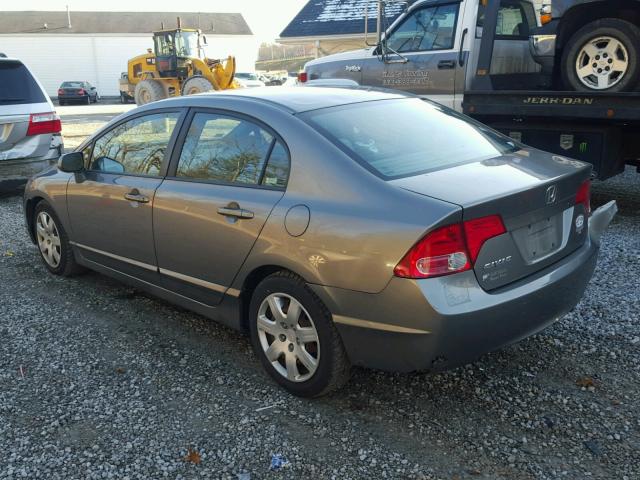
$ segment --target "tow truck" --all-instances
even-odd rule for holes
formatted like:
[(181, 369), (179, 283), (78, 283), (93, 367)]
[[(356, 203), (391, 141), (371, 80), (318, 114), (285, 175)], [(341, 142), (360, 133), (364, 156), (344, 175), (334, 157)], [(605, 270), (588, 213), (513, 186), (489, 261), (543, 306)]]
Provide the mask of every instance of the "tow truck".
[(417, 0), (389, 25), (385, 25), (387, 4), (392, 0), (378, 0), (377, 41), (366, 49), (327, 56), (308, 62), (298, 80), (309, 85), (331, 79), (343, 79), (353, 84), (400, 89), (431, 99), (470, 116), (507, 135), (516, 141), (557, 154), (560, 160), (579, 159), (593, 164), (594, 178), (606, 179), (623, 171), (626, 163), (640, 168), (640, 92), (578, 91), (558, 89), (558, 82), (535, 61), (534, 54), (540, 40), (535, 34), (541, 25), (531, 0)]

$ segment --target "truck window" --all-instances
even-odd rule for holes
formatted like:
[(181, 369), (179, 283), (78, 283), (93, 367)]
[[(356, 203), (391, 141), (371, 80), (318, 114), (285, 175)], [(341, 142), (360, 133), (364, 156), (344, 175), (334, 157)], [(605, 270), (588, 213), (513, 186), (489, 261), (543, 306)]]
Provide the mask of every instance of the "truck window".
[(435, 50), (452, 49), (454, 45), (455, 33), (459, 4), (452, 4), (428, 7), (418, 9), (411, 13), (407, 17), (389, 36), (387, 44), (392, 50), (400, 53), (405, 52), (428, 51)]
[[(502, 1), (499, 8), (496, 29), (496, 39), (528, 39), (530, 33), (530, 29), (537, 26), (535, 10), (533, 4), (528, 1), (523, 0), (521, 1)], [(481, 1), (478, 6), (477, 25), (477, 38), (482, 37), (482, 28), (484, 24), (485, 7)]]

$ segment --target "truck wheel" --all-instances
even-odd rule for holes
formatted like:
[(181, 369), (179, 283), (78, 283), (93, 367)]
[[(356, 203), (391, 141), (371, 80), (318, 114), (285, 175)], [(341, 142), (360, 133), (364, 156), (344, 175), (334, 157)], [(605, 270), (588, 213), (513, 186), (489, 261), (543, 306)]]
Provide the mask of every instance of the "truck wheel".
[(136, 105), (142, 105), (160, 100), (166, 98), (165, 90), (162, 84), (155, 80), (142, 80), (136, 85), (134, 94)]
[(124, 93), (120, 92), (120, 100), (122, 104), (126, 104), (127, 103), (127, 99)]
[(561, 64), (564, 85), (578, 91), (604, 91), (613, 92), (634, 90), (640, 78), (640, 28), (626, 21), (612, 18), (606, 18), (589, 23), (575, 33), (567, 43), (567, 47), (563, 52)]
[(183, 84), (181, 91), (181, 95), (191, 95), (210, 91), (214, 90), (213, 86), (210, 81), (205, 78), (201, 76), (194, 76), (187, 79)]

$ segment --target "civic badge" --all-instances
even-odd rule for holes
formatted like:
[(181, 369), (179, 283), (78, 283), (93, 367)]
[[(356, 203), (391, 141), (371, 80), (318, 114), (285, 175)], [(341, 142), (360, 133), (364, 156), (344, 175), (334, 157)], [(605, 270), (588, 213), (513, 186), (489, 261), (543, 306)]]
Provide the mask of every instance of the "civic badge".
[(545, 200), (547, 205), (551, 205), (551, 204), (555, 203), (557, 196), (557, 190), (556, 185), (552, 185), (547, 188), (545, 196)]

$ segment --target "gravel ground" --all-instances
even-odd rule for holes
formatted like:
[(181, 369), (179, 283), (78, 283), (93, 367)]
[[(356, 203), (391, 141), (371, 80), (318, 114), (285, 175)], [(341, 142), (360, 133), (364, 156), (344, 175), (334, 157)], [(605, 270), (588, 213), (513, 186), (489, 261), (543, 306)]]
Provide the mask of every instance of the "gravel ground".
[[(245, 337), (198, 316), (146, 296), (94, 272), (68, 280), (47, 275), (24, 231), (20, 197), (0, 198), (0, 453), (0, 479), (12, 479), (305, 478), (531, 479), (640, 478), (640, 291), (640, 176), (631, 170), (611, 183), (594, 187), (596, 202), (609, 200), (611, 191), (627, 200), (605, 236), (597, 270), (583, 301), (561, 321), (540, 334), (479, 360), (475, 364), (446, 373), (395, 375), (356, 369), (350, 384), (330, 397), (311, 401), (293, 398), (274, 385), (261, 370)], [(273, 454), (285, 456), (290, 465), (276, 472), (268, 469)]]

